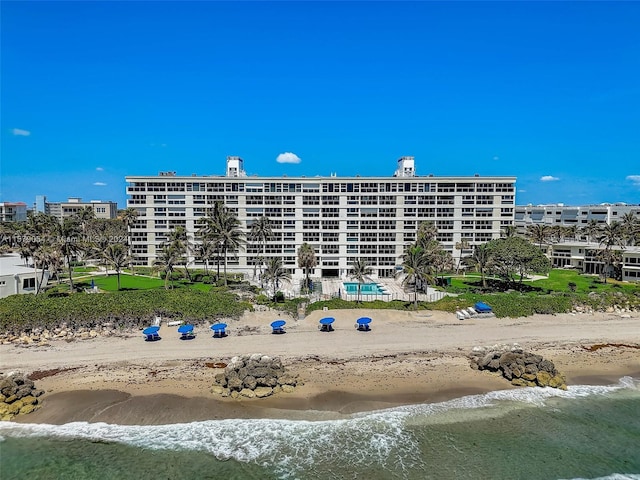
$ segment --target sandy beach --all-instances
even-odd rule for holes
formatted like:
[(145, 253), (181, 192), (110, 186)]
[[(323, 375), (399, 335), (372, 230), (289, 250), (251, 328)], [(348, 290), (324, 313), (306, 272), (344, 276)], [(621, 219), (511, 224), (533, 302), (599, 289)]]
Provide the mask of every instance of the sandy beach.
[[(301, 321), (276, 312), (248, 312), (239, 320), (227, 320), (229, 337), (213, 338), (207, 324), (196, 328), (197, 337), (192, 340), (180, 340), (175, 327), (161, 326), (161, 341), (146, 343), (140, 333), (124, 338), (99, 338), (70, 342), (53, 340), (47, 347), (0, 346), (0, 373), (18, 371), (28, 373), (61, 370), (36, 381), (36, 386), (45, 390), (40, 410), (16, 420), (21, 422), (61, 424), (76, 421), (128, 424), (157, 424), (228, 418), (335, 419), (352, 413), (407, 404), (441, 401), (466, 395), (513, 388), (507, 381), (492, 374), (471, 369), (467, 356), (473, 347), (516, 343), (551, 360), (566, 377), (568, 385), (616, 383), (622, 376), (640, 377), (640, 314), (587, 314), (539, 315), (523, 318), (489, 318), (458, 321), (453, 314), (438, 311), (404, 312), (361, 309), (311, 313)], [(302, 382), (293, 393), (283, 393), (263, 399), (240, 399), (223, 398), (209, 392), (218, 369), (211, 366), (219, 362), (227, 363), (233, 356), (253, 353), (280, 357), (288, 370), (298, 374)], [(321, 333), (317, 328), (319, 319), (328, 315), (336, 318), (334, 333)], [(373, 320), (371, 332), (358, 332), (354, 327), (356, 318), (369, 315)], [(279, 317), (287, 320), (286, 335), (272, 335), (269, 323)]]

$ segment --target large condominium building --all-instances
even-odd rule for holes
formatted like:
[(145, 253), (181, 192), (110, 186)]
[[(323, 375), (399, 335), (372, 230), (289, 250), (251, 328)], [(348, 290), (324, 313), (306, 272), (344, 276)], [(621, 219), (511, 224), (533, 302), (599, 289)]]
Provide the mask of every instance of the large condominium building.
[(515, 207), (515, 225), (521, 230), (530, 225), (540, 224), (552, 226), (557, 225), (566, 227), (571, 226), (583, 227), (593, 221), (599, 224), (610, 224), (616, 221), (621, 221), (623, 216), (628, 213), (638, 216), (640, 216), (640, 205), (632, 205), (621, 203), (609, 204), (578, 206), (567, 206), (562, 204), (542, 205), (533, 206), (531, 205)]
[[(179, 176), (174, 172), (162, 172), (157, 176), (126, 176), (128, 197), (127, 206), (135, 208), (140, 215), (132, 230), (133, 252), (138, 265), (151, 265), (160, 252), (170, 230), (181, 225), (193, 236), (199, 224), (216, 202), (221, 202), (237, 214), (242, 230), (248, 235), (255, 220), (265, 215), (270, 220), (274, 236), (266, 245), (266, 257), (282, 257), (283, 265), (295, 278), (303, 277), (303, 271), (297, 267), (297, 250), (305, 241), (314, 247), (318, 263), (313, 275), (317, 277), (346, 277), (355, 258), (364, 258), (372, 268), (374, 277), (394, 277), (402, 262), (401, 257), (407, 244), (416, 240), (417, 227), (424, 221), (434, 222), (438, 230), (438, 238), (456, 258), (463, 254), (461, 241), (466, 240), (471, 246), (499, 237), (502, 228), (513, 223), (515, 199), (515, 177), (450, 177), (416, 176), (413, 157), (400, 157), (395, 175), (386, 177), (255, 177), (245, 175), (242, 158), (228, 156), (226, 176)], [(263, 247), (256, 242), (250, 242), (229, 261), (229, 271), (251, 274)]]
[(42, 212), (56, 217), (62, 219), (70, 217), (76, 214), (84, 208), (89, 207), (93, 209), (96, 218), (105, 219), (113, 219), (117, 217), (117, 212), (118, 208), (116, 202), (93, 200), (89, 202), (83, 202), (81, 198), (77, 197), (72, 197), (68, 198), (67, 202), (48, 202), (45, 195), (36, 196), (35, 209), (38, 212)]
[(27, 217), (27, 207), (26, 203), (22, 202), (0, 202), (0, 222), (17, 222), (26, 221)]

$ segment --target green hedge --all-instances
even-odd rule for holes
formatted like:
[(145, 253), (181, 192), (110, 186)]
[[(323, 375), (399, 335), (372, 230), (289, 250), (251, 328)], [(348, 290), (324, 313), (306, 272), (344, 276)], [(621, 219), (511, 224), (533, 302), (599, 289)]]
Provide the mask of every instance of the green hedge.
[(105, 294), (77, 294), (59, 297), (51, 297), (39, 295), (14, 295), (0, 300), (0, 330), (5, 331), (18, 331), (40, 327), (54, 326), (64, 322), (73, 327), (85, 326), (89, 327), (107, 322), (126, 327), (146, 325), (156, 315), (197, 322), (222, 316), (240, 316), (244, 311), (252, 308), (251, 303), (239, 301), (236, 295), (221, 292), (211, 293), (186, 289), (166, 290), (159, 289), (143, 291), (117, 292)]

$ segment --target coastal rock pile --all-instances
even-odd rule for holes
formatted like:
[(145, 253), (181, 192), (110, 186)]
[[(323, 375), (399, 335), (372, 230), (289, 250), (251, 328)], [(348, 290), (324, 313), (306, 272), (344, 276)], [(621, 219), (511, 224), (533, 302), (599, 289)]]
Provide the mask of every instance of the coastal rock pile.
[(567, 390), (565, 378), (557, 371), (552, 361), (545, 359), (539, 355), (524, 351), (517, 346), (513, 347), (494, 347), (489, 349), (482, 347), (475, 347), (470, 357), (472, 369), (487, 370), (494, 372), (498, 372), (515, 386), (529, 386), (552, 387)]
[(281, 392), (289, 393), (293, 391), (295, 386), (299, 384), (298, 376), (286, 372), (279, 357), (273, 358), (259, 354), (254, 354), (231, 358), (231, 362), (224, 368), (224, 372), (215, 375), (215, 384), (210, 391), (221, 396), (234, 398), (243, 397), (252, 398), (256, 397), (263, 398)]
[(36, 388), (33, 381), (21, 374), (14, 373), (0, 378), (0, 420), (5, 421), (10, 420), (17, 415), (30, 413), (38, 408), (38, 398), (45, 392)]

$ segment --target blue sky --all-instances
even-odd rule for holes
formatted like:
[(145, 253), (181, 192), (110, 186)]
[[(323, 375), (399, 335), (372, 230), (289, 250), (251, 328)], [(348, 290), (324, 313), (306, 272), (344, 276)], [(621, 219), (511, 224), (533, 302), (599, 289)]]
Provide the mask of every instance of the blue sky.
[[(38, 193), (58, 202), (70, 196), (115, 201), (125, 207), (125, 175), (153, 175), (168, 169), (184, 175), (224, 174), (227, 155), (241, 156), (250, 175), (392, 175), (399, 156), (414, 155), (418, 174), (517, 176), (517, 204), (562, 203), (575, 205), (608, 202), (640, 202), (640, 2), (161, 2), (1, 2), (1, 200), (33, 203)], [(300, 163), (277, 163), (278, 155), (291, 152)]]

